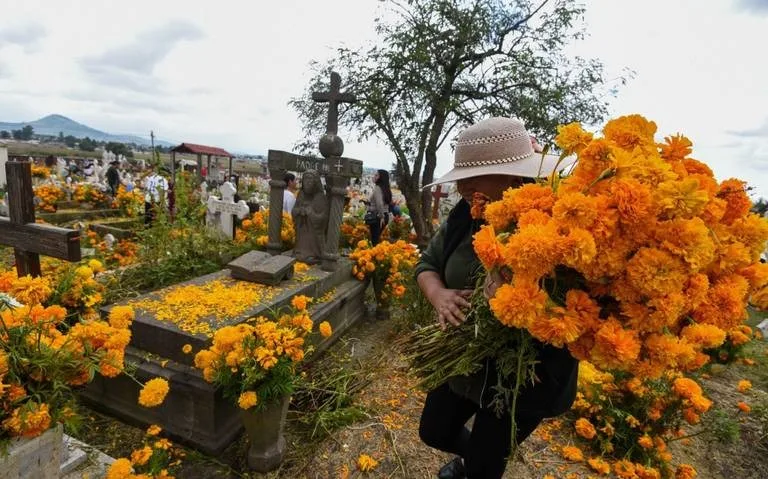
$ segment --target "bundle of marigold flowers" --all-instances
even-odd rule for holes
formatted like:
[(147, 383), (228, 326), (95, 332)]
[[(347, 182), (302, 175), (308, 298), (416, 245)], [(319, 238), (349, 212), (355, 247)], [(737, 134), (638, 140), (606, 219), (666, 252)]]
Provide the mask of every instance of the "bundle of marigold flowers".
[(75, 186), (73, 194), (73, 199), (76, 201), (86, 203), (90, 203), (96, 206), (107, 206), (112, 203), (105, 193), (96, 186), (88, 183), (82, 183)]
[(33, 188), (34, 194), (37, 200), (37, 208), (46, 212), (55, 212), (57, 208), (56, 203), (64, 199), (65, 195), (64, 191), (56, 185), (51, 183), (46, 183)]
[(37, 165), (33, 164), (31, 167), (31, 174), (33, 178), (46, 179), (51, 176), (51, 170), (45, 166), (41, 165)]
[(383, 284), (383, 299), (391, 297), (400, 298), (405, 292), (404, 282), (406, 275), (410, 273), (418, 260), (418, 251), (416, 247), (402, 240), (391, 243), (385, 240), (371, 248), (369, 241), (360, 241), (349, 257), (354, 263), (351, 273), (361, 281), (371, 277), (374, 282), (378, 281)]
[(382, 239), (392, 242), (399, 240), (402, 240), (410, 242), (414, 239), (412, 232), (412, 224), (411, 220), (401, 215), (399, 216), (394, 216), (390, 222), (387, 225), (382, 233)]
[[(659, 379), (668, 372), (697, 370), (710, 359), (704, 351), (721, 346), (727, 335), (746, 319), (747, 300), (760, 307), (768, 306), (768, 265), (758, 262), (768, 236), (768, 222), (750, 211), (751, 204), (744, 183), (733, 178), (717, 183), (709, 166), (690, 157), (693, 144), (680, 134), (655, 143), (656, 124), (636, 114), (608, 121), (601, 137), (595, 137), (576, 124), (561, 126), (556, 141), (564, 157), (577, 154), (578, 162), (568, 177), (552, 176), (548, 181), (505, 191), (501, 200), (473, 207), (473, 215), (486, 221), (472, 241), (486, 274), (502, 284), (487, 302), (479, 287), (474, 296), (468, 322), (444, 335), (435, 327), (416, 332), (405, 348), (427, 387), (434, 387), (452, 376), (478, 372), (486, 358), (496, 358), (500, 366), (497, 400), (513, 403), (522, 384), (533, 381), (536, 350), (542, 344), (568, 349), (575, 358), (589, 361), (598, 368), (645, 380)], [(511, 378), (512, 384), (502, 384), (504, 378)]]
[(359, 218), (353, 217), (343, 219), (340, 230), (340, 247), (354, 247), (361, 241), (369, 239), (370, 234), (370, 230), (366, 224)]
[[(296, 367), (312, 349), (306, 345), (305, 337), (313, 330), (314, 324), (307, 309), (311, 299), (305, 296), (296, 296), (292, 300), (290, 309), (271, 320), (262, 316), (240, 325), (223, 327), (215, 332), (212, 346), (197, 353), (194, 360), (195, 366), (201, 370), (205, 380), (222, 388), (224, 396), (235, 402), (244, 410), (255, 408), (260, 409), (285, 397), (292, 393), (296, 376)], [(317, 327), (321, 335), (330, 336), (332, 332), (329, 323), (323, 322)]]
[[(269, 212), (268, 208), (255, 213), (249, 218), (243, 219), (240, 229), (236, 230), (235, 241), (239, 243), (250, 243), (260, 249), (265, 249), (268, 242), (268, 232)], [(282, 215), (281, 239), (284, 250), (288, 250), (294, 247), (295, 241), (295, 231), (292, 216), (284, 211)]]
[(19, 436), (36, 437), (58, 422), (71, 423), (76, 420), (73, 387), (88, 384), (96, 371), (107, 377), (113, 377), (123, 372), (124, 351), (131, 337), (129, 328), (134, 316), (130, 308), (117, 308), (106, 321), (95, 319), (79, 322), (70, 328), (67, 319), (67, 309), (57, 305), (46, 307), (38, 303), (21, 305), (13, 298), (6, 296), (0, 300), (0, 441)]

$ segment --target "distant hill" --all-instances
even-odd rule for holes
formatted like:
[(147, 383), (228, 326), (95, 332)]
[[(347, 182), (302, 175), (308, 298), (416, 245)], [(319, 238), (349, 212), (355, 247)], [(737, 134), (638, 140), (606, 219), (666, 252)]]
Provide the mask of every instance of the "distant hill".
[[(0, 130), (4, 130), (11, 131), (20, 129), (27, 125), (33, 126), (35, 134), (51, 136), (58, 136), (60, 132), (65, 136), (73, 136), (77, 138), (83, 138), (88, 137), (94, 140), (101, 141), (109, 141), (125, 143), (134, 143), (138, 145), (150, 145), (150, 139), (132, 135), (110, 134), (84, 125), (64, 116), (56, 114), (52, 114), (40, 119), (29, 122), (12, 123), (6, 122), (0, 122)], [(176, 146), (175, 144), (165, 141), (155, 139), (156, 145), (165, 146)]]

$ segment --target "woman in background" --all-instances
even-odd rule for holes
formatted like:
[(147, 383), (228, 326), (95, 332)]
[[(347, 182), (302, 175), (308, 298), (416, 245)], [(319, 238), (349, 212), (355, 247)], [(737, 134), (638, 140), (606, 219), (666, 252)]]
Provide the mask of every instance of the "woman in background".
[(381, 233), (389, 220), (389, 213), (392, 202), (392, 196), (389, 178), (389, 173), (385, 170), (378, 170), (374, 177), (374, 187), (369, 200), (368, 212), (373, 214), (373, 220), (368, 223), (370, 230), (372, 246), (380, 242)]

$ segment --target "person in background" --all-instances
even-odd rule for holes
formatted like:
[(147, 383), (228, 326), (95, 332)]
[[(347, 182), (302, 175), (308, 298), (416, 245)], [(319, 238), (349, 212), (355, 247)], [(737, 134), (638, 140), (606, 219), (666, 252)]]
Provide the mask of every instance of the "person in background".
[(160, 203), (166, 199), (166, 194), (169, 189), (168, 181), (155, 170), (150, 175), (146, 177), (144, 185), (145, 197), (145, 225), (150, 226), (154, 220), (156, 215), (155, 209)]
[(286, 173), (284, 177), (284, 182), (286, 183), (286, 187), (283, 194), (283, 212), (286, 213), (291, 214), (294, 206), (296, 202), (296, 193), (297, 187), (296, 176), (291, 173)]
[(120, 174), (118, 170), (118, 166), (119, 162), (115, 160), (111, 162), (110, 161), (110, 165), (106, 173), (106, 177), (110, 192), (113, 197), (116, 196), (120, 182)]
[(392, 201), (392, 196), (389, 178), (389, 173), (385, 170), (378, 170), (374, 176), (374, 187), (369, 200), (368, 208), (374, 219), (368, 223), (370, 230), (372, 246), (379, 243), (382, 231), (389, 221), (389, 214)]
[[(456, 455), (454, 459), (440, 469), (438, 479), (499, 479), (503, 476), (513, 444), (511, 425), (515, 420), (516, 430), (515, 444), (520, 444), (533, 432), (544, 418), (557, 416), (569, 410), (575, 398), (578, 363), (566, 349), (538, 343), (537, 347), (536, 384), (528, 384), (520, 391), (513, 416), (507, 403), (498, 411), (493, 404), (497, 380), (509, 385), (513, 378), (498, 378), (496, 358), (487, 357), (481, 369), (469, 375), (451, 377), (443, 384), (428, 392), (420, 421), (419, 436), (428, 446)], [(538, 177), (550, 175), (558, 163), (559, 156), (537, 154), (522, 122), (508, 118), (491, 118), (469, 127), (459, 135), (455, 150), (454, 168), (431, 185), (455, 181), (462, 197), (423, 252), (415, 271), (416, 280), (423, 294), (435, 309), (439, 326), (450, 335), (450, 327), (459, 325), (466, 320), (476, 277), (482, 266), (473, 248), (472, 238), (483, 222), (470, 216), (473, 193), (481, 193), (493, 200), (500, 200), (504, 191), (534, 181)], [(484, 287), (485, 299), (492, 297), (499, 285), (498, 279), (488, 275)], [(474, 415), (471, 430), (465, 425)], [(565, 162), (557, 168), (564, 168), (570, 165)]]

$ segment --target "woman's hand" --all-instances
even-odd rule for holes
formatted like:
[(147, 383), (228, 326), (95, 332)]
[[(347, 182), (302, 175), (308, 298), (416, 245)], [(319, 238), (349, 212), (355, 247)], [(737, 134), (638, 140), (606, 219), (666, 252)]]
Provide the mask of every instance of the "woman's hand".
[(505, 283), (501, 275), (497, 271), (493, 271), (486, 275), (483, 288), (483, 292), (486, 299), (491, 299), (495, 294), (498, 287)]
[(442, 288), (437, 288), (428, 299), (438, 313), (438, 322), (442, 330), (447, 329), (447, 322), (457, 327), (467, 319), (462, 309), (470, 307), (470, 303), (466, 300), (472, 295), (472, 290), (461, 290)]

